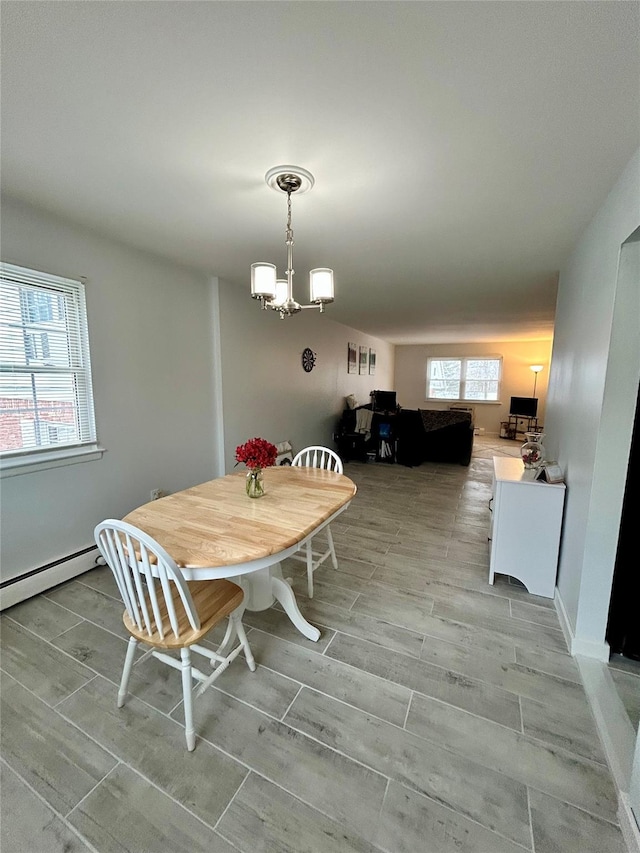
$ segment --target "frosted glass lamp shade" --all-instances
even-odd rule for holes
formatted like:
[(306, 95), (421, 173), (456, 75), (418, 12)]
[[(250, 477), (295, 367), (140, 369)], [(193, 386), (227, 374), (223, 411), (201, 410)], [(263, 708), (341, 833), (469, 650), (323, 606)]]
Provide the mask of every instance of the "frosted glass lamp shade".
[(288, 300), (288, 283), (286, 279), (277, 279), (276, 282), (275, 296), (271, 301), (273, 306), (278, 307), (282, 306)]
[(333, 270), (326, 268), (318, 268), (310, 271), (310, 300), (313, 304), (334, 302)]
[(276, 294), (276, 265), (262, 262), (260, 263), (255, 263), (251, 265), (251, 296), (254, 298), (262, 298), (268, 300), (272, 300)]

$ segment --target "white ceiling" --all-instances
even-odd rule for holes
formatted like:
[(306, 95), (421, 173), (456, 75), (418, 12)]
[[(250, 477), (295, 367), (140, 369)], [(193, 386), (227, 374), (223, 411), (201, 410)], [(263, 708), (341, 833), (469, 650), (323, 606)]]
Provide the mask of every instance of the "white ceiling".
[(115, 237), (208, 271), (249, 292), (249, 268), (252, 261), (272, 261), (284, 273), (286, 198), (265, 186), (264, 173), (272, 166), (289, 163), (310, 169), (317, 181), (311, 193), (293, 198), (295, 297), (307, 300), (307, 270), (326, 265), (335, 270), (336, 301), (328, 310), (333, 319), (395, 343), (533, 339), (551, 335), (558, 268), (640, 143), (640, 4), (633, 2), (400, 2), (181, 2), (26, 2), (2, 0), (2, 179), (5, 192)]

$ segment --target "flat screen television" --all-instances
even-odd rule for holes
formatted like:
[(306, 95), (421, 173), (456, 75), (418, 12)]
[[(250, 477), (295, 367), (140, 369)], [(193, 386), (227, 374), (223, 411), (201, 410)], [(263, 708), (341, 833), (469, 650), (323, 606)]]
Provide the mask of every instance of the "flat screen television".
[(523, 417), (534, 418), (537, 416), (537, 409), (538, 399), (536, 398), (522, 397), (511, 397), (509, 414)]
[(373, 410), (380, 412), (395, 412), (397, 408), (396, 397), (396, 391), (373, 391)]

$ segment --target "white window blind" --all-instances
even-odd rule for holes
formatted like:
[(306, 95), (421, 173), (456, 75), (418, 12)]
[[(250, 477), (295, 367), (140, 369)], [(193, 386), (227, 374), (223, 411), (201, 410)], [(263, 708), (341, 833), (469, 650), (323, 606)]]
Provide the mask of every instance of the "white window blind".
[(502, 360), (500, 356), (486, 358), (470, 357), (428, 358), (427, 365), (426, 399), (454, 401), (499, 401)]
[(8, 264), (0, 263), (0, 456), (4, 459), (27, 457), (31, 461), (56, 449), (92, 448), (96, 446), (96, 436), (84, 287), (83, 283)]

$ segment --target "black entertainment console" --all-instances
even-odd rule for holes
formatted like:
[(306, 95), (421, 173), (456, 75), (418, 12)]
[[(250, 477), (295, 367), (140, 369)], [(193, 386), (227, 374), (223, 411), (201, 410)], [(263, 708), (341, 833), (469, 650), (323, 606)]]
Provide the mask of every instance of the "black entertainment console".
[(510, 414), (507, 421), (501, 423), (500, 438), (516, 439), (519, 435), (523, 435), (528, 432), (541, 432), (543, 428), (538, 422), (538, 418), (524, 415), (520, 415)]

